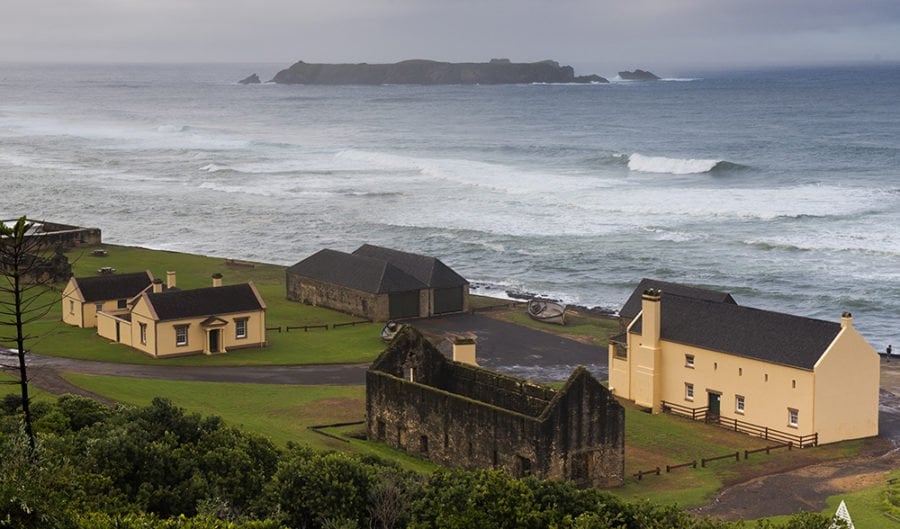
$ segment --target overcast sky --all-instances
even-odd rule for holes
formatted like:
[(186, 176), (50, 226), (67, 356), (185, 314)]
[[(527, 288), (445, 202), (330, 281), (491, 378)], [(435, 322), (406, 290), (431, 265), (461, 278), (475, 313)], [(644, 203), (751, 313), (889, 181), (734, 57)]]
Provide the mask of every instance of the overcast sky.
[(884, 61), (900, 61), (900, 0), (48, 0), (0, 0), (0, 61), (105, 62), (269, 62), (289, 64), (301, 59), (307, 62), (392, 62), (413, 57), (453, 61), (482, 61), (496, 56), (524, 62), (551, 58), (576, 67), (577, 73), (607, 73), (639, 67), (670, 75), (693, 69)]

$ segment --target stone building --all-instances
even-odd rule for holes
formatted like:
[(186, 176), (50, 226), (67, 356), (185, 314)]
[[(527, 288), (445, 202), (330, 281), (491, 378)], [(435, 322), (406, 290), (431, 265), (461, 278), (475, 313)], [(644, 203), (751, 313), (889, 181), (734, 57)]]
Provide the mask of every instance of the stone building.
[(514, 476), (534, 475), (541, 478), (568, 480), (584, 486), (608, 487), (622, 485), (624, 477), (624, 409), (608, 391), (582, 367), (576, 369), (560, 390), (448, 360), (411, 326), (406, 326), (368, 369), (366, 383), (367, 437), (443, 465), (467, 468), (498, 468)]
[[(99, 245), (102, 241), (102, 231), (98, 228), (89, 228), (29, 219), (28, 221), (32, 226), (27, 235), (30, 240), (37, 241), (42, 248), (52, 248), (61, 247), (67, 249), (75, 247), (82, 247)], [(15, 224), (16, 220), (0, 220), (0, 223), (11, 225)]]
[(356, 315), (374, 321), (424, 317), (468, 310), (468, 282), (438, 259), (371, 245), (363, 245), (351, 254), (325, 248), (288, 268), (286, 272), (286, 298), (314, 306), (321, 306)]

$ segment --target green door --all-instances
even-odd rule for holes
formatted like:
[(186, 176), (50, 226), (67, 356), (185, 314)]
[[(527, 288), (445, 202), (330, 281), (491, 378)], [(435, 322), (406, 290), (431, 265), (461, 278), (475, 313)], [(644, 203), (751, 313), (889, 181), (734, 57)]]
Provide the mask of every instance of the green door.
[(409, 291), (405, 292), (397, 292), (389, 294), (389, 319), (395, 319), (410, 318), (419, 316), (419, 291)]
[(719, 393), (708, 392), (708, 403), (707, 420), (718, 420), (720, 413), (720, 399), (721, 397)]
[(463, 309), (463, 291), (462, 287), (451, 287), (453, 288), (434, 289), (434, 314), (442, 314), (456, 312), (461, 312)]

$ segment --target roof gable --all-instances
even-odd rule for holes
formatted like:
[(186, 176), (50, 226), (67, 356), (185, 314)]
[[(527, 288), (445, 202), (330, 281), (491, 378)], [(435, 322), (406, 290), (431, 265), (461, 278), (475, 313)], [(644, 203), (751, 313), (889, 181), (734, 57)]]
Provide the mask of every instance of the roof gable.
[(327, 249), (324, 249), (288, 268), (288, 272), (362, 291), (376, 294), (425, 289), (424, 283), (384, 260)]
[(131, 298), (139, 294), (151, 284), (153, 275), (146, 271), (137, 273), (123, 274), (116, 274), (75, 278), (76, 285), (82, 294), (84, 301), (88, 303), (102, 301)]
[(430, 288), (447, 288), (456, 287), (468, 284), (468, 281), (437, 258), (416, 254), (368, 244), (364, 244), (354, 251), (353, 255), (368, 257), (385, 261), (395, 266), (407, 274), (417, 279)]
[(619, 311), (619, 316), (631, 320), (641, 312), (641, 301), (642, 293), (649, 289), (654, 289), (681, 296), (722, 303), (737, 304), (730, 294), (725, 292), (647, 278), (643, 278)]
[(250, 283), (243, 284), (186, 290), (173, 290), (157, 293), (149, 292), (144, 294), (148, 303), (160, 321), (223, 314), (264, 310), (265, 306)]
[[(840, 332), (841, 328), (839, 323), (808, 318), (725, 303), (720, 303), (680, 296), (664, 292), (661, 296), (661, 340), (669, 341), (734, 355), (811, 370)], [(642, 321), (638, 319), (632, 327), (631, 332), (640, 334)]]

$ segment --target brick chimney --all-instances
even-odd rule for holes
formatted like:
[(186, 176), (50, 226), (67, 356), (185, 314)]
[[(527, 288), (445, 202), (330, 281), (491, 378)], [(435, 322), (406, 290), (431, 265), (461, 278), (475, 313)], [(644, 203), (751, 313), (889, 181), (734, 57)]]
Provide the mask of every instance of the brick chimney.
[(163, 289), (163, 284), (161, 279), (156, 278), (152, 282), (152, 292), (155, 293), (161, 293)]
[(211, 275), (212, 281), (212, 286), (215, 287), (221, 287), (222, 285), (222, 281), (223, 275), (220, 273), (215, 273)]
[(846, 311), (841, 314), (841, 320), (840, 324), (842, 329), (847, 328), (852, 328), (853, 320), (852, 314)]
[(171, 289), (176, 287), (176, 271), (166, 271), (166, 288)]

